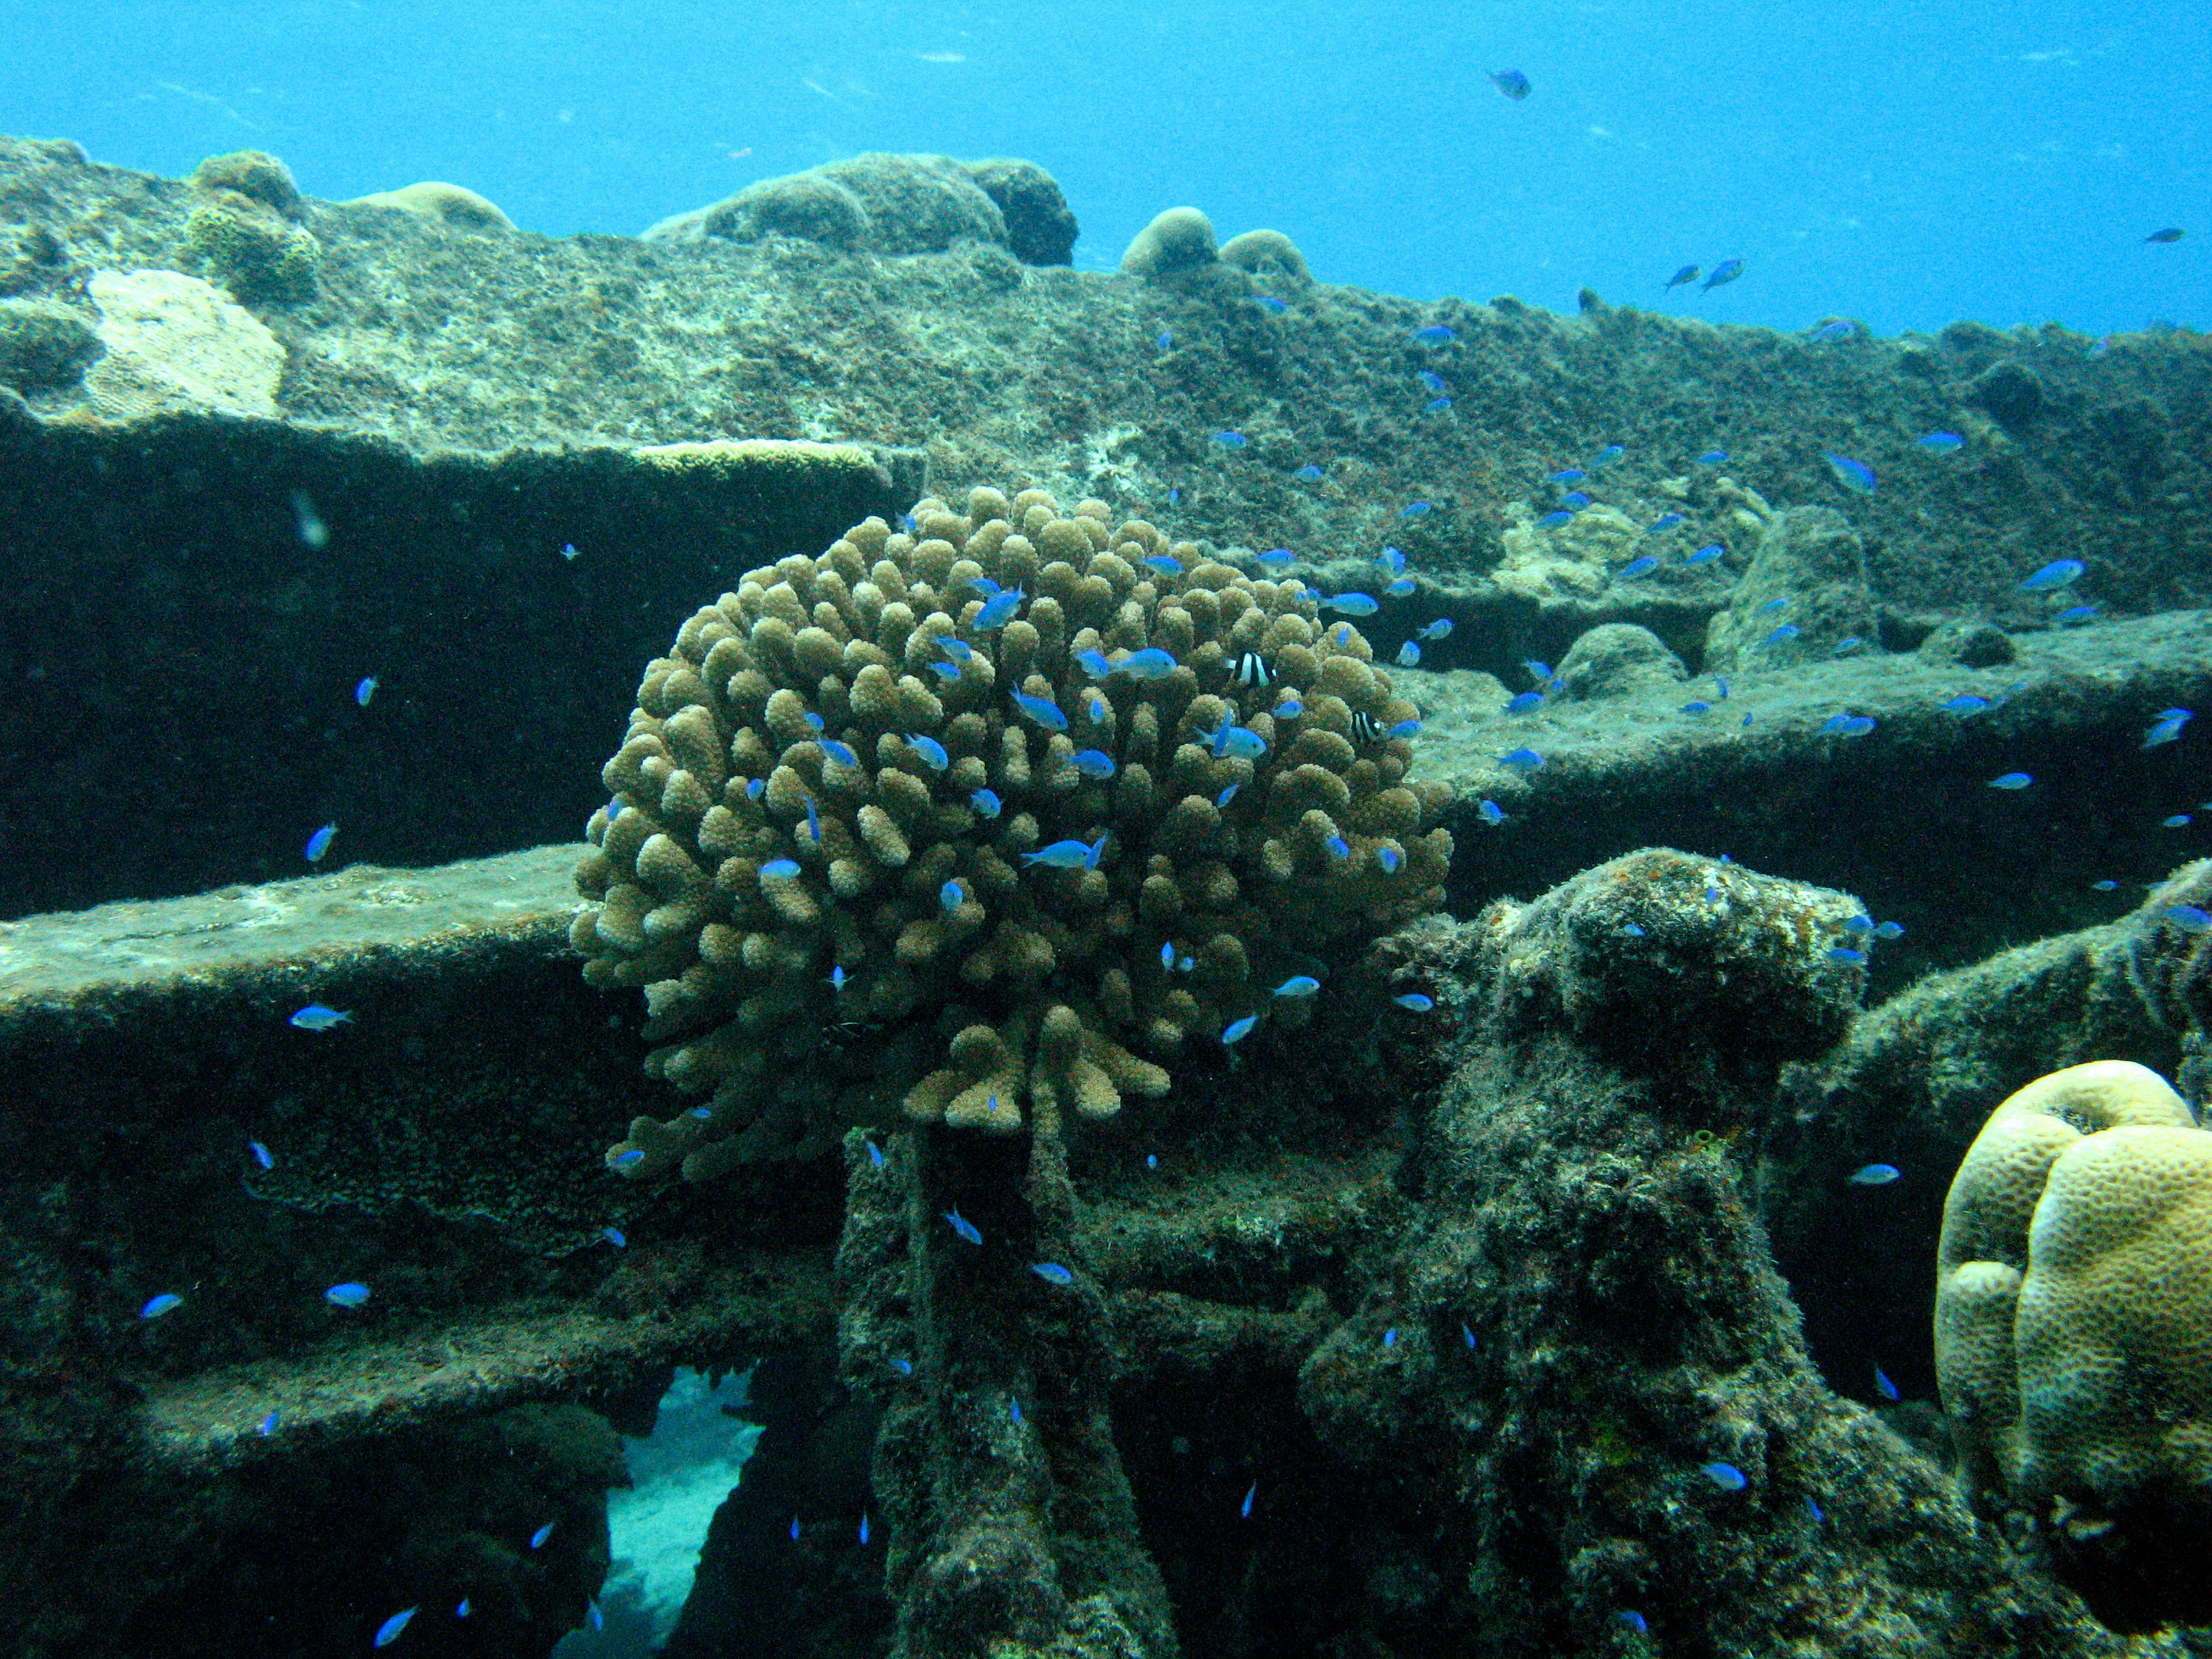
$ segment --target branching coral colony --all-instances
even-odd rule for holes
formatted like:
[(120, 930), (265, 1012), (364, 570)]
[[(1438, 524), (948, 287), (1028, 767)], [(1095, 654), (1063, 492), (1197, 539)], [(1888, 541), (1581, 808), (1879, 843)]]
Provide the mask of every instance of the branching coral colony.
[(650, 1073), (708, 1102), (665, 1123), (640, 1117), (608, 1161), (627, 1175), (707, 1177), (751, 1157), (807, 1154), (901, 1093), (909, 1119), (1010, 1133), (1031, 1115), (1109, 1117), (1128, 1094), (1161, 1096), (1185, 1045), (1235, 1040), (1239, 1022), (1302, 1023), (1311, 1004), (1269, 989), (1346, 935), (1369, 935), (1440, 905), (1452, 840), (1435, 821), (1449, 792), (1406, 780), (1416, 720), (1354, 628), (1316, 620), (1315, 596), (1295, 581), (1256, 580), (1140, 521), (1112, 528), (1103, 502), (1064, 515), (1045, 492), (976, 489), (963, 516), (934, 498), (917, 504), (907, 534), (870, 518), (823, 553), (757, 569), (682, 628), (673, 653), (647, 667), (626, 741), (602, 775), (615, 799), (591, 818), (573, 936), (592, 985), (646, 989)]

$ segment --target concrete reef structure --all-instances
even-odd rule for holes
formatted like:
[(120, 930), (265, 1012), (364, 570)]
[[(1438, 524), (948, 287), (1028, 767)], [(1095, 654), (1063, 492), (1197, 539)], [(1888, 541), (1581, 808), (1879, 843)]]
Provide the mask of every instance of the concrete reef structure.
[(2205, 1496), (2212, 1479), (2212, 1142), (2184, 1101), (2155, 1073), (2127, 1060), (2080, 1064), (2036, 1079), (1997, 1106), (1960, 1165), (1946, 1201), (1935, 1321), (1936, 1369), (1967, 1487), (2033, 1512), (2055, 1566), (2110, 1626), (2131, 1631), (2212, 1620), (2212, 1598), (2197, 1566), (2212, 1532)]
[[(1046, 493), (976, 489), (962, 514), (933, 497), (916, 506), (911, 533), (867, 520), (821, 555), (759, 568), (684, 625), (673, 653), (648, 667), (627, 739), (602, 776), (616, 801), (592, 815), (574, 940), (594, 986), (647, 990), (652, 1073), (712, 1102), (661, 1125), (641, 1118), (609, 1158), (628, 1173), (709, 1176), (743, 1157), (817, 1151), (829, 1132), (878, 1112), (895, 1086), (908, 1118), (1011, 1133), (1034, 1113), (1111, 1116), (1126, 1095), (1166, 1092), (1165, 1060), (1248, 1018), (1303, 1024), (1305, 1002), (1268, 994), (1340, 935), (1368, 935), (1438, 906), (1452, 838), (1434, 823), (1449, 792), (1406, 782), (1412, 746), (1395, 728), (1415, 716), (1350, 624), (1320, 625), (1306, 589), (1248, 577), (1137, 520), (1114, 528), (1097, 501), (1064, 516)], [(811, 1065), (829, 1031), (843, 1063)]]

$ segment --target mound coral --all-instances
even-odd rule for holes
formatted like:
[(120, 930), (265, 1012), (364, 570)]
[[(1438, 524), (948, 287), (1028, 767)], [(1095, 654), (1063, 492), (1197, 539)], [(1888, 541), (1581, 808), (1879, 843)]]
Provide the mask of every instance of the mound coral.
[(2033, 1081), (1996, 1107), (1960, 1164), (1945, 1203), (1935, 1328), (1939, 1383), (1970, 1488), (2000, 1493), (2036, 1515), (2057, 1565), (2105, 1621), (2125, 1631), (2212, 1618), (2212, 1599), (2197, 1565), (2212, 1530), (2212, 1136), (2197, 1127), (2188, 1106), (2157, 1074), (2130, 1062), (2077, 1065)]
[(1200, 209), (1179, 206), (1160, 213), (1131, 240), (1118, 266), (1121, 273), (1152, 280), (1181, 271), (1200, 268), (1215, 263), (1218, 254), (1215, 233), (1211, 222)]
[(242, 151), (204, 160), (186, 180), (199, 198), (188, 216), (184, 234), (184, 250), (245, 304), (273, 304), (307, 300), (316, 293), (322, 249), (319, 240), (300, 222), (306, 216), (306, 203), (283, 162), (259, 151)]
[(602, 775), (615, 799), (592, 817), (573, 937), (592, 985), (646, 989), (650, 1073), (710, 1100), (665, 1124), (640, 1117), (609, 1161), (625, 1174), (710, 1176), (747, 1157), (805, 1153), (899, 1091), (909, 1119), (1010, 1133), (1032, 1115), (1109, 1117), (1128, 1095), (1164, 1094), (1178, 1054), (1243, 1036), (1239, 1021), (1303, 1024), (1309, 1004), (1269, 988), (1317, 969), (1330, 940), (1370, 934), (1437, 906), (1452, 844), (1436, 821), (1448, 792), (1406, 782), (1413, 715), (1353, 628), (1316, 620), (1315, 596), (1294, 581), (1259, 580), (1089, 501), (1066, 516), (1043, 491), (975, 490), (964, 514), (926, 499), (901, 532), (872, 517), (822, 554), (757, 569), (684, 625), (672, 654), (648, 666), (625, 742)]
[(483, 231), (511, 231), (516, 228), (500, 207), (473, 190), (444, 181), (425, 179), (392, 191), (376, 192), (350, 200), (345, 205), (392, 208), (459, 228)]

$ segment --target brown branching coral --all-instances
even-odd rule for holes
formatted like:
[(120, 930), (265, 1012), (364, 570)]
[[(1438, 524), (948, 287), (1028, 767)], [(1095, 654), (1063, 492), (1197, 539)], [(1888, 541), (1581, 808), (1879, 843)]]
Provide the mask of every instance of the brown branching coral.
[(871, 518), (819, 556), (758, 569), (684, 625), (673, 654), (648, 666), (625, 743), (602, 775), (615, 800), (592, 817), (573, 936), (592, 985), (646, 990), (651, 1073), (709, 1101), (665, 1124), (641, 1117), (609, 1161), (624, 1173), (709, 1176), (744, 1158), (817, 1151), (840, 1127), (835, 1097), (895, 1086), (910, 1118), (1009, 1133), (1031, 1114), (1109, 1117), (1128, 1095), (1164, 1094), (1176, 1055), (1245, 1019), (1301, 1024), (1306, 1005), (1269, 990), (1339, 936), (1374, 933), (1437, 907), (1451, 849), (1440, 789), (1407, 783), (1413, 716), (1352, 627), (1316, 620), (1314, 596), (1294, 581), (1255, 580), (1139, 521), (1113, 527), (1101, 502), (1065, 516), (1045, 492), (975, 490), (963, 515), (933, 498), (916, 506), (909, 534)]

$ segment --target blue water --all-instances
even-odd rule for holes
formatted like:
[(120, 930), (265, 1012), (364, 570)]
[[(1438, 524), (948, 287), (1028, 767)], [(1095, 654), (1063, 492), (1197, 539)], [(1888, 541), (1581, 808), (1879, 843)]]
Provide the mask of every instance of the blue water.
[[(1423, 298), (1506, 294), (1565, 310), (1584, 284), (1613, 300), (1654, 303), (1675, 267), (1744, 257), (1747, 275), (1711, 295), (1678, 290), (1667, 307), (1793, 329), (1843, 313), (1887, 332), (1970, 316), (2002, 325), (2055, 320), (2096, 334), (2163, 321), (2212, 324), (2212, 9), (2177, 0), (2138, 3), (1132, 3), (604, 4), (586, 0), (317, 0), (224, 7), (0, 0), (0, 131), (79, 139), (97, 159), (179, 175), (206, 153), (253, 145), (283, 155), (311, 193), (339, 198), (432, 176), (481, 190), (530, 229), (627, 233), (758, 179), (870, 149), (1024, 155), (1055, 173), (1085, 227), (1077, 264), (1103, 270), (1153, 212), (1186, 202), (1206, 209), (1224, 236), (1262, 224), (1290, 233), (1322, 277)], [(1509, 101), (1485, 77), (1510, 66), (1535, 84), (1525, 102)], [(2192, 233), (2171, 246), (2141, 240), (2166, 225)]]

